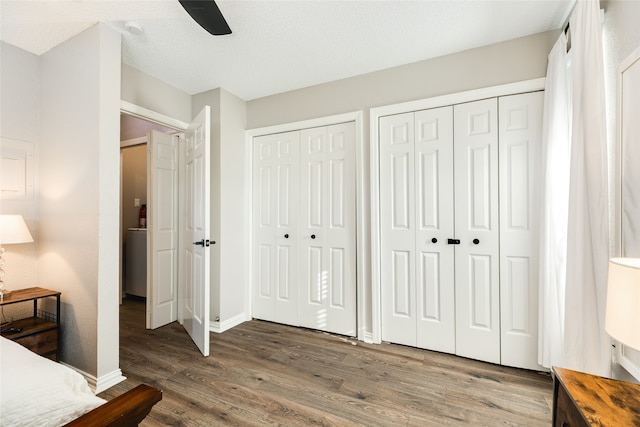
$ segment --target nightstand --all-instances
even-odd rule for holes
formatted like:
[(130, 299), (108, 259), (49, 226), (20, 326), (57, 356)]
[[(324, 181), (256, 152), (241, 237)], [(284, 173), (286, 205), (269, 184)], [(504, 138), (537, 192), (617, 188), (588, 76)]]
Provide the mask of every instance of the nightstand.
[(640, 385), (560, 368), (553, 367), (554, 385), (553, 420), (553, 427), (602, 426), (620, 427), (625, 426), (640, 426)]
[[(13, 321), (2, 329), (1, 335), (6, 338), (15, 341), (34, 352), (50, 359), (57, 360), (57, 353), (59, 346), (60, 304), (60, 292), (38, 287), (32, 287), (13, 291), (0, 302), (0, 306), (33, 301), (33, 316), (28, 318)], [(45, 298), (56, 298), (56, 311), (55, 316), (38, 309), (38, 301)]]

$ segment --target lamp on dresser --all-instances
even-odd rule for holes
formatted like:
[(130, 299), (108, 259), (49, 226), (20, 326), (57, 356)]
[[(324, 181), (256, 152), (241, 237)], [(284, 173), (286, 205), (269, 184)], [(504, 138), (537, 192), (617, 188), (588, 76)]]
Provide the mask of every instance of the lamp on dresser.
[(609, 262), (609, 267), (606, 312), (605, 329), (610, 336), (621, 343), (634, 349), (640, 350), (640, 258), (612, 258)]
[(16, 244), (33, 242), (33, 239), (21, 215), (0, 215), (0, 301), (7, 295), (11, 293), (5, 286), (3, 279), (5, 274), (4, 267), (5, 262), (4, 257), (5, 249), (1, 246), (8, 244)]
[[(640, 426), (640, 385), (561, 368), (554, 367), (554, 391), (553, 426)], [(605, 318), (605, 330), (614, 339), (631, 348), (640, 349), (640, 258), (612, 258), (609, 262), (608, 285)]]

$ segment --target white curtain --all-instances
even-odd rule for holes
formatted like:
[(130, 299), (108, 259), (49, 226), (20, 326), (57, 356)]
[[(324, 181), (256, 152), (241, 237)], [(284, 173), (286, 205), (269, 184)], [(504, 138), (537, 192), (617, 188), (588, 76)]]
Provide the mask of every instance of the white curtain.
[(604, 72), (601, 23), (598, 0), (579, 0), (570, 20), (572, 43), (572, 129), (568, 240), (567, 253), (567, 271), (564, 342), (565, 364), (568, 368), (610, 377), (611, 367), (611, 341), (604, 329), (608, 261), (609, 255), (608, 214), (607, 153), (606, 142)]
[[(604, 330), (607, 270), (609, 254), (608, 223), (607, 161), (605, 117), (604, 78), (600, 13), (598, 0), (578, 0), (570, 20), (571, 42), (571, 63), (567, 91), (567, 110), (562, 109), (564, 92), (554, 95), (553, 85), (562, 80), (564, 67), (556, 64), (551, 70), (552, 50), (549, 73), (557, 73), (547, 77), (552, 98), (545, 106), (545, 158), (541, 250), (541, 297), (539, 362), (545, 366), (559, 366), (605, 376), (610, 376), (610, 340)], [(565, 185), (567, 176), (558, 177), (558, 168), (569, 171), (568, 199)], [(568, 211), (563, 210), (562, 196), (568, 201)], [(564, 157), (569, 146), (570, 151), (569, 160)], [(565, 119), (569, 130), (561, 127)], [(556, 51), (560, 62), (562, 55)], [(568, 161), (564, 166), (559, 161)], [(566, 268), (564, 279), (562, 271)]]
[(570, 141), (570, 124), (571, 108), (569, 67), (566, 36), (563, 31), (549, 54), (544, 101), (542, 161), (542, 196), (540, 224), (540, 315), (538, 355), (538, 363), (545, 367), (562, 366), (563, 362), (562, 354), (564, 331), (567, 230), (569, 187)]

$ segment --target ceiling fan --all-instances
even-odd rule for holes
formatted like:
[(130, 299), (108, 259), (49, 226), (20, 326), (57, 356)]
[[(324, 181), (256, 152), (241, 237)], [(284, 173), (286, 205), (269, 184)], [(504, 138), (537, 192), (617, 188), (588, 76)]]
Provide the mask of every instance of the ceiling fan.
[(213, 35), (227, 35), (232, 33), (230, 28), (214, 0), (179, 0), (180, 3), (193, 19), (208, 32)]

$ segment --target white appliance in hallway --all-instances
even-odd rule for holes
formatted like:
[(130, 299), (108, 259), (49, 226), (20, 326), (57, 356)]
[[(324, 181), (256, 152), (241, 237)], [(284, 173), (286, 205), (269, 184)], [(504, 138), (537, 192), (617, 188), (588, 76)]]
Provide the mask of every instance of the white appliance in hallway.
[(125, 260), (125, 278), (124, 287), (127, 294), (146, 298), (147, 294), (147, 229), (143, 228), (129, 228), (126, 235)]

